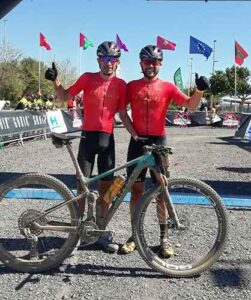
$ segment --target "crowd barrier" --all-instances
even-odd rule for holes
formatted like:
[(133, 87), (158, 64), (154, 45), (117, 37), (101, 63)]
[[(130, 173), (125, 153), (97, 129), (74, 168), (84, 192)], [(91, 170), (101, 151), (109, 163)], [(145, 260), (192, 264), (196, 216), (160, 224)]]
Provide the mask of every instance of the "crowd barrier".
[[(81, 130), (82, 126), (82, 109), (74, 109), (72, 110), (53, 110), (45, 112), (22, 110), (0, 110), (0, 145), (8, 144), (14, 142), (21, 144), (27, 139), (42, 138), (46, 139), (48, 134), (52, 131), (57, 132), (72, 132)], [(166, 118), (166, 126), (177, 126), (181, 127), (210, 125), (214, 126), (224, 126), (230, 128), (239, 128), (243, 123), (251, 115), (238, 113), (226, 113), (222, 115), (219, 115), (215, 122), (214, 122), (208, 117), (206, 112), (191, 112), (193, 113), (178, 111), (168, 111)], [(115, 125), (121, 125), (119, 118), (115, 118)]]
[(23, 142), (28, 139), (41, 138), (41, 137), (46, 139), (47, 135), (50, 131), (48, 124), (47, 119), (46, 113), (42, 112), (28, 111), (27, 110), (23, 111), (1, 110), (0, 113), (0, 144), (3, 145), (13, 143), (17, 143), (23, 145)]

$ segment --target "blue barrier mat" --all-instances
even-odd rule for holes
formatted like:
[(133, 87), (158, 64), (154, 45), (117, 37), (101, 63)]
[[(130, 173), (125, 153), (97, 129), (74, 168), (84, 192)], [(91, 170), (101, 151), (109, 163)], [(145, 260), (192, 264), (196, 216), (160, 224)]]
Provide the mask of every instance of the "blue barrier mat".
[[(54, 190), (46, 189), (30, 189), (15, 189), (7, 194), (7, 198), (18, 199), (31, 198), (29, 199), (59, 200), (63, 199), (57, 194)], [(176, 193), (172, 195), (173, 202), (176, 204), (204, 205), (206, 205), (210, 202), (202, 196), (198, 196), (194, 194), (176, 194)], [(227, 197), (221, 196), (226, 206), (241, 207), (251, 207), (251, 198), (244, 196), (244, 197), (237, 195), (231, 197)], [(123, 201), (129, 202), (130, 198), (130, 193), (128, 193)], [(76, 190), (71, 191), (76, 195)]]

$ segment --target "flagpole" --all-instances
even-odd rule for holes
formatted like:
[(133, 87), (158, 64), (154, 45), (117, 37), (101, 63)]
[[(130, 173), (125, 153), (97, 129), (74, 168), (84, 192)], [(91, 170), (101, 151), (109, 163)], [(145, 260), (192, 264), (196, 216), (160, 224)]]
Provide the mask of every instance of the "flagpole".
[(236, 101), (237, 99), (236, 100), (237, 94), (237, 75), (236, 66), (236, 62), (235, 64), (235, 113), (236, 111)]
[(83, 48), (79, 47), (79, 77), (81, 75), (82, 63), (81, 50)]
[(189, 85), (188, 96), (190, 96), (191, 92), (192, 78), (192, 65), (193, 57), (190, 57), (190, 66), (189, 64), (190, 68), (190, 72), (189, 81)]
[(54, 62), (56, 62), (55, 53), (54, 54), (52, 50), (51, 55), (51, 63)]
[(38, 91), (40, 95), (41, 92), (41, 45), (39, 48), (39, 78)]
[(5, 61), (6, 58), (6, 40), (7, 42), (6, 35), (6, 24), (7, 20), (5, 19), (2, 21), (4, 22), (4, 26), (3, 39), (3, 57)]
[(212, 75), (214, 75), (215, 69), (215, 63), (218, 61), (215, 61), (215, 50), (216, 46), (215, 48), (216, 42), (216, 40), (214, 40), (213, 56), (213, 62), (212, 71)]
[[(212, 76), (214, 75), (215, 69), (215, 64), (217, 61), (215, 59), (215, 52), (216, 46), (215, 48), (216, 42), (216, 40), (214, 40), (213, 55), (213, 59), (212, 72)], [(211, 94), (210, 101), (210, 109), (212, 109), (214, 103), (213, 94)]]

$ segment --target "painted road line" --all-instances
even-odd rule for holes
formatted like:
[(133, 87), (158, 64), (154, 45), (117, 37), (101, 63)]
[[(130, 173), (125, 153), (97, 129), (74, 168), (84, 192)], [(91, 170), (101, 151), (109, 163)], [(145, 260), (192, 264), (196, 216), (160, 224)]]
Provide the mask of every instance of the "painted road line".
[[(7, 198), (16, 199), (23, 199), (27, 198), (32, 199), (57, 200), (62, 200), (62, 197), (52, 189), (30, 189), (15, 189), (7, 194)], [(172, 195), (173, 204), (176, 204), (205, 205), (209, 204), (209, 200), (202, 196), (198, 196), (194, 194), (180, 194), (176, 193)], [(222, 195), (222, 198), (226, 206), (241, 207), (251, 207), (251, 199), (246, 196), (234, 195), (230, 197)], [(130, 193), (128, 193), (124, 199), (125, 203), (130, 201)], [(72, 190), (73, 193), (76, 194), (76, 190)]]

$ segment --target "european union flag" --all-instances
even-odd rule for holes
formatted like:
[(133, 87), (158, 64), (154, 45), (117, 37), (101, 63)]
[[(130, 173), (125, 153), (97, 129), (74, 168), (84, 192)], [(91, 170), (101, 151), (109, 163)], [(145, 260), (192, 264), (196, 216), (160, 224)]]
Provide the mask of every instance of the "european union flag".
[(213, 50), (212, 48), (203, 42), (191, 36), (190, 37), (190, 54), (201, 54), (205, 56), (208, 60), (208, 58)]

